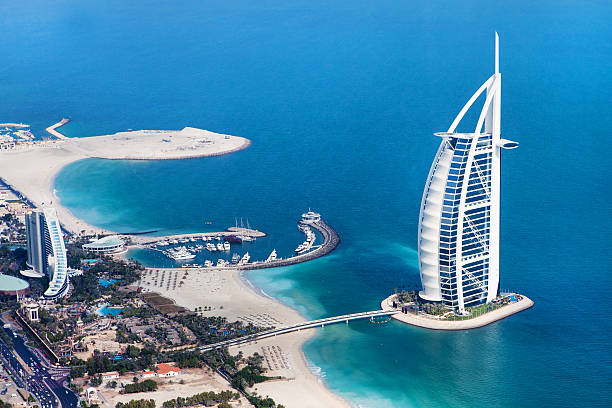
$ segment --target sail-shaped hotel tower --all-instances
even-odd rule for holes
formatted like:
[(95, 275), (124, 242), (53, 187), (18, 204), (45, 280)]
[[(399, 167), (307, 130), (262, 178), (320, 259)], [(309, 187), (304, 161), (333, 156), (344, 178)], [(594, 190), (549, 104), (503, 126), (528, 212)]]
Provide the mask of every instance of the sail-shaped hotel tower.
[[(501, 75), (499, 71), (499, 38), (495, 33), (495, 71), (470, 98), (454, 120), (447, 131), (434, 134), (442, 139), (428, 175), (421, 204), (418, 235), (418, 249), (420, 272), (423, 289), (419, 294), (423, 299), (441, 302), (450, 309), (461, 312), (467, 307), (493, 300), (499, 293), (499, 219), (500, 197), (500, 152), (502, 148), (509, 149), (518, 147), (518, 143), (500, 138), (501, 90)], [(484, 92), (486, 97), (473, 133), (456, 133), (457, 127), (466, 113)]]

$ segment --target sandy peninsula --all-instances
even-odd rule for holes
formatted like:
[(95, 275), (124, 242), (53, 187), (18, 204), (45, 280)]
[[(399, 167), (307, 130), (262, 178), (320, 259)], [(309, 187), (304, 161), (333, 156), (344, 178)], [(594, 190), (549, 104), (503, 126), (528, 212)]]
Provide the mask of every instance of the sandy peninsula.
[(109, 232), (93, 226), (73, 216), (71, 212), (61, 205), (53, 190), (54, 178), (61, 169), (68, 164), (86, 158), (98, 158), (116, 160), (169, 160), (223, 155), (247, 148), (251, 142), (245, 138), (217, 133), (186, 126), (183, 130), (144, 130), (115, 133), (117, 134), (80, 138), (69, 138), (40, 143), (21, 149), (0, 151), (0, 177), (39, 206), (53, 204), (57, 209), (63, 227), (72, 232), (88, 232), (105, 233)]
[[(263, 326), (278, 326), (292, 324), (307, 320), (297, 312), (254, 288), (243, 276), (244, 272), (208, 269), (153, 269), (147, 270), (140, 283), (144, 291), (156, 292), (174, 300), (179, 305), (194, 311), (196, 307), (210, 308), (203, 315), (223, 316), (231, 320), (241, 320)], [(321, 407), (346, 407), (350, 405), (328, 390), (320, 378), (314, 375), (308, 367), (302, 351), (302, 345), (315, 334), (315, 330), (311, 329), (262, 340), (248, 344), (229, 348), (234, 353), (241, 351), (246, 354), (257, 352), (264, 355), (270, 376), (283, 376), (283, 380), (268, 382), (256, 385), (254, 391), (261, 395), (268, 395), (278, 402), (288, 407), (306, 408)], [(164, 282), (174, 281), (175, 275), (177, 282), (185, 282), (169, 288)]]

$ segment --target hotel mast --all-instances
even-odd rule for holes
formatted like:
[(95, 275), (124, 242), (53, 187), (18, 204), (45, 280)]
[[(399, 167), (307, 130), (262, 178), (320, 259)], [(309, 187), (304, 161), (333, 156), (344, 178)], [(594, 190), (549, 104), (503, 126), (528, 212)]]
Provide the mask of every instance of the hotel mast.
[[(419, 215), (418, 249), (420, 272), (423, 289), (418, 295), (425, 300), (440, 301), (450, 309), (463, 312), (466, 307), (493, 300), (499, 293), (499, 218), (500, 196), (500, 150), (518, 148), (518, 143), (500, 138), (501, 90), (501, 74), (499, 70), (499, 37), (495, 33), (495, 72), (469, 99), (446, 132), (436, 133), (442, 140), (433, 162), (426, 182)], [(456, 129), (463, 117), (477, 99), (484, 92), (486, 97), (473, 133), (457, 133)]]

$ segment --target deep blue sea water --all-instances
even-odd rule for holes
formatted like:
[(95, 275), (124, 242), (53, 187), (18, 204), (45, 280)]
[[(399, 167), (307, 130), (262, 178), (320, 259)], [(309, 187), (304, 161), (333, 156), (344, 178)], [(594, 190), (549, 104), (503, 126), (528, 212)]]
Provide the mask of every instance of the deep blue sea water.
[[(372, 325), (366, 322), (326, 327), (305, 348), (306, 356), (332, 390), (356, 405), (367, 407), (475, 407), (612, 406), (610, 290), (611, 172), (609, 148), (612, 122), (610, 70), (612, 5), (606, 1), (462, 1), (315, 1), (248, 1), (122, 2), (37, 1), (0, 3), (3, 60), (0, 77), (5, 96), (0, 102), (2, 121), (24, 121), (39, 132), (66, 115), (74, 120), (61, 130), (73, 138), (133, 129), (174, 129), (189, 125), (246, 137), (254, 142), (249, 149), (223, 157), (161, 162), (85, 160), (66, 167), (55, 182), (62, 203), (90, 223), (123, 232), (156, 229), (166, 232), (198, 231), (234, 225), (235, 216), (270, 234), (252, 249), (263, 258), (273, 247), (286, 256), (302, 237), (294, 223), (308, 206), (321, 212), (342, 237), (342, 245), (328, 257), (293, 267), (249, 273), (251, 281), (311, 318), (378, 308), (380, 300), (397, 287), (419, 285), (415, 234), (422, 188), (439, 141), (432, 133), (446, 129), (465, 101), (493, 71), (493, 30), (501, 34), (502, 136), (520, 141), (520, 149), (503, 152), (502, 175), (501, 286), (528, 294), (536, 303), (534, 308), (482, 329), (457, 333), (433, 332), (398, 324)], [(139, 252), (135, 256), (146, 263), (161, 261)]]

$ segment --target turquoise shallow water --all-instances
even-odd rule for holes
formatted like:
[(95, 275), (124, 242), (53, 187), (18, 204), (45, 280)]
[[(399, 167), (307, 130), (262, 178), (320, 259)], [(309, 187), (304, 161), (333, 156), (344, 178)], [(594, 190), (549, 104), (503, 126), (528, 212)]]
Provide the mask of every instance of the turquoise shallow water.
[[(610, 162), (606, 147), (612, 114), (609, 104), (612, 7), (608, 2), (548, 1), (505, 4), (484, 1), (346, 2), (184, 2), (180, 4), (58, 1), (0, 4), (4, 54), (10, 56), (0, 70), (3, 87), (9, 96), (0, 102), (5, 121), (25, 121), (39, 131), (66, 115), (74, 120), (62, 130), (74, 137), (145, 128), (173, 129), (189, 125), (251, 138), (251, 148), (223, 157), (157, 162), (86, 160), (67, 166), (56, 178), (57, 195), (76, 215), (96, 225), (120, 231), (158, 230), (169, 233), (233, 226), (235, 217), (248, 217), (251, 224), (270, 234), (251, 249), (263, 258), (273, 247), (286, 256), (302, 238), (294, 223), (308, 206), (320, 211), (343, 238), (340, 247), (328, 257), (294, 267), (249, 273), (252, 282), (312, 318), (375, 308), (393, 288), (417, 286), (416, 227), (423, 184), (439, 140), (430, 134), (445, 129), (465, 101), (492, 72), (493, 30), (501, 32), (502, 136), (520, 141), (520, 149), (503, 153), (501, 287), (522, 291), (537, 302), (533, 309), (482, 329), (458, 333), (431, 332), (398, 324), (374, 325), (365, 322), (327, 327), (305, 346), (305, 354), (333, 391), (363, 407), (608, 406), (612, 403), (609, 304), (610, 270)], [(161, 261), (141, 252), (133, 256), (148, 263)]]

